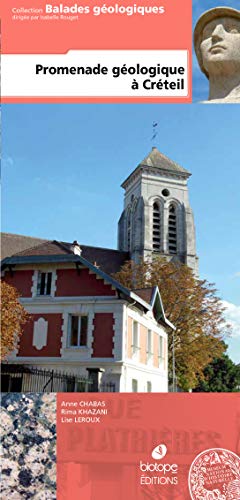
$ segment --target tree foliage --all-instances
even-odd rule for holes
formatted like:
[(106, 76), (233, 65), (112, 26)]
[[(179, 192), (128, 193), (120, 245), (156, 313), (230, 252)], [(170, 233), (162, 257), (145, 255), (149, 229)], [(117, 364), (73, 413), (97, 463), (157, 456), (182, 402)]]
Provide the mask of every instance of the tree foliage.
[(4, 280), (1, 283), (1, 359), (5, 359), (7, 356), (14, 348), (18, 339), (22, 332), (22, 327), (30, 317), (26, 310), (22, 306), (19, 301), (19, 294), (16, 289), (8, 284)]
[(240, 392), (240, 365), (236, 365), (229, 357), (228, 355), (224, 354), (219, 358), (215, 358), (204, 370), (204, 379), (200, 380), (199, 385), (195, 388), (194, 392)]
[[(151, 262), (142, 261), (136, 264), (132, 260), (125, 263), (120, 271), (113, 276), (125, 286), (131, 289), (144, 288), (157, 285), (160, 291), (166, 316), (176, 327), (174, 338), (177, 385), (184, 390), (193, 389), (204, 376), (204, 369), (213, 359), (222, 355), (226, 348), (222, 340), (229, 332), (230, 327), (226, 323), (224, 319), (224, 309), (213, 285), (205, 280), (200, 280), (195, 278), (192, 271), (188, 266), (178, 263), (168, 262), (165, 258), (156, 257)], [(169, 330), (169, 380), (171, 384), (172, 371), (173, 333)]]

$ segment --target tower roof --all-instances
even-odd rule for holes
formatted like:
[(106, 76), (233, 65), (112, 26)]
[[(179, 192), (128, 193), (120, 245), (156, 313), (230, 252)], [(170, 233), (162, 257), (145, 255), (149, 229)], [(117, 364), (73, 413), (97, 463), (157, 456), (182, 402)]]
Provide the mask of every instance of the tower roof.
[(166, 156), (162, 153), (155, 147), (153, 147), (149, 154), (141, 161), (135, 169), (122, 184), (122, 188), (126, 187), (126, 182), (130, 179), (132, 175), (142, 168), (154, 168), (174, 174), (183, 175), (183, 177), (187, 178), (192, 174), (188, 170), (184, 168), (177, 163)]
[(186, 173), (190, 175), (190, 172), (166, 156), (162, 153), (155, 147), (153, 147), (150, 153), (141, 161), (139, 165), (160, 168), (165, 170), (169, 170), (174, 171)]

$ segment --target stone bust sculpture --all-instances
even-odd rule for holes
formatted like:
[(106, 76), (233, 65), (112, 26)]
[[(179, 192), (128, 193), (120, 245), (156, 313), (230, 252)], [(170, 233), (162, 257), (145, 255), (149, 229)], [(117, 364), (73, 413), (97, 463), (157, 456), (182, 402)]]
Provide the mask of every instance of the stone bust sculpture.
[(200, 68), (209, 80), (209, 100), (203, 102), (212, 103), (240, 103), (240, 11), (229, 7), (217, 7), (207, 11), (199, 18), (194, 31), (194, 42), (195, 50)]

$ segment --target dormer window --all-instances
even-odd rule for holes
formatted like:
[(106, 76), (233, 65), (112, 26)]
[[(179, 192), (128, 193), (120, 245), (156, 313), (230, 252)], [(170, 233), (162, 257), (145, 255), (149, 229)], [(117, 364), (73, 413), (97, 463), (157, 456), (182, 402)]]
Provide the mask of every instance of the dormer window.
[(52, 277), (52, 272), (44, 272), (40, 271), (38, 272), (37, 291), (37, 295), (40, 296), (46, 296), (51, 295)]

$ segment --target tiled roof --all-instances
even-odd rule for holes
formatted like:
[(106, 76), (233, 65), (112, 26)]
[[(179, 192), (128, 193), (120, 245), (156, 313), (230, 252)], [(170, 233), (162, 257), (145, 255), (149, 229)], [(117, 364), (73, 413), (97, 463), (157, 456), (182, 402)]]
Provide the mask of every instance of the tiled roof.
[(140, 162), (139, 166), (146, 166), (159, 168), (165, 170), (180, 172), (185, 173), (190, 175), (190, 172), (166, 156), (162, 153), (155, 147), (153, 147), (150, 153)]
[[(42, 239), (19, 235), (12, 235), (8, 233), (2, 233), (2, 259), (14, 255), (19, 256), (58, 255), (71, 254), (72, 252), (71, 247), (73, 243), (44, 240)], [(108, 274), (112, 274), (119, 271), (124, 262), (130, 258), (129, 253), (111, 249), (98, 247), (94, 247), (80, 244), (82, 252), (81, 256)]]
[(112, 274), (118, 272), (125, 262), (130, 259), (129, 253), (112, 249), (108, 249), (99, 247), (95, 247), (80, 245), (82, 251), (82, 255), (85, 259), (89, 261), (95, 265), (98, 266), (108, 274)]
[(45, 255), (59, 255), (72, 253), (69, 247), (69, 250), (58, 242), (56, 241), (49, 241), (45, 242), (40, 244), (41, 245), (36, 245), (20, 252), (15, 253), (14, 255), (17, 256), (24, 256)]
[(150, 287), (146, 288), (138, 289), (133, 289), (132, 291), (150, 305), (151, 301), (153, 293), (154, 287)]
[(30, 237), (31, 236), (25, 236), (16, 234), (6, 233), (1, 233), (1, 259), (12, 256), (14, 254), (18, 253), (47, 241), (46, 239)]
[(159, 171), (164, 171), (168, 172), (172, 174), (181, 174), (184, 178), (188, 178), (191, 174), (190, 172), (166, 156), (162, 153), (155, 147), (153, 147), (149, 154), (141, 161), (122, 184), (122, 187), (125, 188), (128, 182), (137, 172), (143, 168), (155, 168), (161, 170)]

